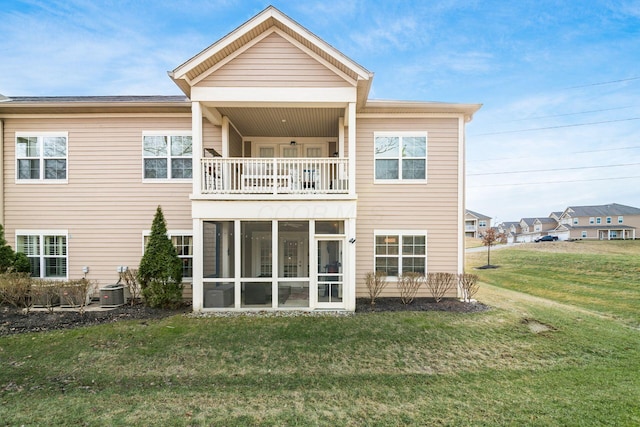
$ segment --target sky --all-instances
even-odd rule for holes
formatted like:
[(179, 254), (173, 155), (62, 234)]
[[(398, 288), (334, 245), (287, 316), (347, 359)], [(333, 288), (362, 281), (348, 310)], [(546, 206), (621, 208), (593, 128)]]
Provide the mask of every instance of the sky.
[(122, 1), (110, 0), (4, 0), (0, 9), (0, 94), (7, 96), (182, 95), (167, 73), (248, 20), (271, 4), (375, 75), (369, 99), (432, 101), (484, 104), (466, 128), (466, 208), (492, 217), (494, 223), (529, 217), (544, 217), (565, 207), (617, 203), (640, 207), (640, 0), (551, 1), (439, 0), (390, 1), (382, 0), (321, 1), (159, 0)]

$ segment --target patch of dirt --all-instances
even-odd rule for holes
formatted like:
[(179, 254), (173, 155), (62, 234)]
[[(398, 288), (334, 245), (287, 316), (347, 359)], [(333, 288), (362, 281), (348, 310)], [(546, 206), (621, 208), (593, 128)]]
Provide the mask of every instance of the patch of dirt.
[(57, 310), (53, 312), (43, 311), (31, 311), (26, 315), (22, 309), (17, 309), (13, 307), (0, 306), (0, 336), (30, 332), (46, 331), (96, 325), (134, 319), (158, 319), (190, 311), (190, 306), (172, 310), (150, 308), (140, 304), (132, 306), (128, 305), (108, 310), (86, 311), (82, 314), (74, 310)]
[(528, 326), (529, 330), (533, 333), (537, 334), (547, 332), (555, 331), (557, 329), (552, 326), (538, 321), (533, 319), (526, 318), (522, 320), (522, 323)]
[(437, 302), (432, 298), (416, 298), (409, 304), (403, 304), (400, 298), (376, 298), (374, 306), (370, 305), (370, 299), (366, 298), (358, 298), (356, 301), (356, 313), (361, 312), (408, 311), (442, 311), (460, 313), (470, 313), (486, 311), (491, 307), (476, 301), (466, 303), (454, 298), (448, 298)]
[[(140, 304), (132, 306), (127, 305), (108, 310), (95, 310), (86, 311), (82, 314), (77, 311), (71, 310), (62, 311), (58, 309), (54, 312), (42, 311), (30, 311), (27, 315), (21, 309), (5, 306), (0, 306), (0, 336), (31, 332), (49, 331), (63, 329), (69, 329), (135, 319), (159, 319), (173, 315), (191, 312), (191, 307), (187, 306), (172, 310), (151, 308)], [(369, 299), (359, 297), (356, 301), (356, 313), (380, 312), (417, 311), (441, 311), (461, 313), (469, 313), (485, 311), (491, 308), (479, 302), (464, 303), (456, 299), (444, 299), (437, 304), (433, 298), (417, 298), (411, 303), (406, 305), (401, 302), (400, 298), (376, 298), (376, 304), (372, 306)]]

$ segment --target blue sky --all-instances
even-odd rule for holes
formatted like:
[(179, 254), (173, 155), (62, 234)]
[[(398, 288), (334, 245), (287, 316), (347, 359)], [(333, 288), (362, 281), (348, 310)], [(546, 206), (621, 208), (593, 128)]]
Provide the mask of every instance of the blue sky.
[[(640, 207), (640, 0), (540, 1), (343, 1), (275, 1), (271, 4), (375, 74), (370, 98), (475, 103), (484, 104), (467, 128), (467, 207), (504, 222), (543, 215), (574, 205), (621, 203)], [(193, 1), (5, 0), (0, 11), (0, 94), (17, 96), (182, 94), (165, 74), (267, 7), (269, 2), (224, 0)]]

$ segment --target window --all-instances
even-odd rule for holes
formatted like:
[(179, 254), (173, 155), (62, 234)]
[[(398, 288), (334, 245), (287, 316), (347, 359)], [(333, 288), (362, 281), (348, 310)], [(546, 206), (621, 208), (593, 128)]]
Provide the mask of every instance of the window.
[(480, 221), (479, 222), (479, 227), (486, 227), (487, 225), (486, 221), (482, 220)]
[(607, 217), (606, 219), (606, 223), (609, 224), (613, 223), (612, 222), (612, 218), (611, 217)]
[(594, 224), (594, 217), (590, 217), (589, 220), (589, 224)]
[(28, 257), (31, 267), (31, 276), (42, 278), (66, 278), (68, 261), (67, 256), (67, 232), (28, 232), (18, 231), (16, 240), (17, 251), (23, 253)]
[(623, 216), (618, 216), (618, 223), (621, 224), (623, 223)]
[(143, 147), (144, 179), (192, 179), (192, 136), (181, 134), (154, 134), (148, 133), (143, 136)]
[(384, 272), (389, 276), (399, 276), (407, 272), (426, 273), (426, 232), (408, 232), (376, 232), (375, 239), (375, 270)]
[(602, 221), (601, 217), (597, 217), (596, 220), (596, 224), (601, 224), (601, 219)]
[[(183, 265), (182, 274), (183, 280), (187, 279), (191, 280), (193, 276), (193, 238), (191, 232), (169, 231), (168, 234), (171, 241), (176, 249), (178, 256), (181, 260)], [(145, 230), (143, 240), (143, 251), (147, 245), (150, 233), (151, 232)]]
[(426, 133), (406, 133), (394, 134), (381, 132), (374, 135), (374, 139), (375, 151), (374, 155), (375, 161), (375, 180), (380, 181), (390, 181), (394, 180), (411, 181), (422, 181), (426, 180), (426, 170), (427, 138)]
[(577, 225), (579, 224), (579, 220), (578, 218), (574, 218), (573, 221), (573, 225)]
[(588, 237), (587, 236), (587, 231), (582, 231), (581, 237), (584, 238)]
[(18, 181), (37, 181), (58, 182), (67, 180), (67, 142), (68, 138), (67, 133), (46, 133), (37, 135), (21, 133), (16, 133), (16, 177)]

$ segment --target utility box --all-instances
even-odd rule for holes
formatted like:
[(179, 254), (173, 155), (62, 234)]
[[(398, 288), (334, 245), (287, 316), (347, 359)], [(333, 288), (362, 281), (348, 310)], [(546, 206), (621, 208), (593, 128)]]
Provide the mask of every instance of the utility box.
[(124, 286), (119, 284), (112, 284), (100, 288), (100, 303), (101, 307), (116, 307), (121, 306), (125, 304), (124, 291)]

